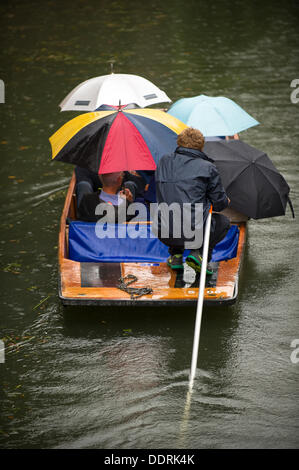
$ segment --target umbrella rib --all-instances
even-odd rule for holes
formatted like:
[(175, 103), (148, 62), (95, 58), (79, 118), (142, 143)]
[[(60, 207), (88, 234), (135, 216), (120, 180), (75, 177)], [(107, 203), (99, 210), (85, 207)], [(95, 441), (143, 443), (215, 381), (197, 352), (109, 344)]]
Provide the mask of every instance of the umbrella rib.
[[(278, 170), (277, 170), (275, 166), (275, 169), (267, 167), (263, 162), (258, 162), (258, 165), (263, 167), (277, 175), (278, 174), (280, 174)], [(260, 156), (255, 160), (257, 160), (262, 156)], [(266, 155), (265, 153), (264, 155)]]
[[(259, 202), (258, 204), (259, 196), (259, 192), (258, 190), (256, 178), (254, 178), (255, 192), (257, 194), (256, 201), (255, 210), (255, 214), (258, 215), (258, 210)], [(255, 164), (254, 166), (254, 171), (256, 175), (257, 168)]]
[(261, 168), (257, 166), (256, 168), (259, 170), (262, 175), (266, 178), (269, 183), (275, 190), (279, 195), (281, 201), (281, 194), (279, 190), (277, 189), (273, 183), (268, 177), (262, 170)]
[(283, 206), (284, 208), (283, 203), (280, 191), (278, 191), (276, 187), (275, 187), (273, 183), (268, 177), (261, 169), (262, 168), (256, 167), (260, 172), (267, 180), (269, 184), (273, 187), (279, 196), (280, 202), (283, 209)]
[(226, 116), (222, 114), (222, 113), (218, 108), (214, 108), (216, 112), (225, 123), (225, 124), (229, 130), (230, 126), (231, 127), (229, 124), (229, 123), (226, 118)]
[(56, 158), (66, 145), (72, 139), (77, 137), (79, 133), (101, 119), (112, 114), (112, 111), (105, 111), (101, 112), (92, 112), (80, 115), (74, 118), (66, 123), (55, 132), (49, 139), (51, 144), (52, 150), (52, 159)]
[[(222, 113), (222, 111), (216, 107), (214, 109), (223, 120), (228, 128), (233, 127), (228, 123), (230, 122), (226, 119), (226, 115)], [(233, 134), (237, 132), (240, 132), (240, 130), (236, 130), (236, 126), (235, 126)], [(249, 115), (247, 115), (251, 117), (250, 118), (254, 119), (255, 118), (251, 118), (253, 117)], [(248, 128), (253, 126), (254, 124), (248, 127)], [(243, 109), (242, 111), (244, 111)], [(247, 112), (246, 114), (248, 114)]]
[(241, 176), (243, 172), (247, 170), (248, 166), (248, 164), (245, 168), (240, 171), (228, 185), (226, 188), (226, 192), (230, 186), (235, 182), (235, 180)]
[[(95, 103), (95, 108), (96, 110), (99, 106), (99, 101), (100, 101), (99, 99), (101, 91), (101, 89), (103, 86), (105, 82), (105, 80), (103, 80), (103, 82), (98, 85), (97, 89), (97, 91), (98, 89)], [(109, 104), (108, 102), (107, 104)]]

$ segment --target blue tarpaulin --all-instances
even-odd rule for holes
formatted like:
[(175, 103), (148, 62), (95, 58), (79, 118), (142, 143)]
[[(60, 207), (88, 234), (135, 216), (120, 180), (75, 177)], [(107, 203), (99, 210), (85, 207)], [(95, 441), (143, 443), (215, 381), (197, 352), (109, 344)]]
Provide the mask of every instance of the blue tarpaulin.
[[(165, 262), (169, 256), (168, 249), (151, 231), (151, 226), (146, 224), (127, 224), (119, 225), (90, 223), (78, 221), (70, 222), (69, 229), (69, 259), (80, 262), (151, 262), (155, 263)], [(236, 256), (237, 252), (239, 234), (239, 230), (236, 225), (232, 225), (226, 236), (221, 242), (217, 244), (213, 252), (212, 258), (212, 262), (231, 259)], [(184, 257), (188, 255), (188, 250), (185, 250)]]

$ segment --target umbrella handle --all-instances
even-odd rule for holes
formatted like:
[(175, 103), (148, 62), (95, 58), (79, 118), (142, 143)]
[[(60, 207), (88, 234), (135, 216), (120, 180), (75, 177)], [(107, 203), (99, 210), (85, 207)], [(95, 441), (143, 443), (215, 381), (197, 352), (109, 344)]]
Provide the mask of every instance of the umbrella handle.
[(292, 213), (292, 217), (295, 218), (295, 215), (293, 205), (290, 198), (289, 197), (288, 195), (287, 200), (289, 205)]

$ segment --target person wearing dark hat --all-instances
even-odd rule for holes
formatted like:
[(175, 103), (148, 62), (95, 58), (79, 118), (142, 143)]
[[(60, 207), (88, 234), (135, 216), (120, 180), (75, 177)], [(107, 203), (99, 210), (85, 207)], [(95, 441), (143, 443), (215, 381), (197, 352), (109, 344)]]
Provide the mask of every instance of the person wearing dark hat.
[[(205, 140), (203, 135), (199, 130), (188, 127), (177, 136), (177, 147), (174, 153), (170, 155), (164, 155), (158, 163), (155, 175), (157, 200), (158, 204), (164, 202), (169, 206), (174, 203), (178, 203), (180, 208), (186, 204), (193, 208), (191, 213), (192, 227), (197, 226), (194, 218), (196, 203), (202, 204), (203, 226), (200, 227), (204, 234), (204, 226), (212, 203), (214, 211), (219, 212), (226, 208), (230, 201), (225, 192), (217, 169), (212, 159), (205, 154), (203, 150)], [(182, 233), (180, 237), (174, 237), (175, 227), (173, 222), (167, 227), (169, 235), (166, 239), (161, 236), (164, 220), (159, 218), (159, 239), (169, 247), (169, 257), (167, 263), (170, 268), (177, 270), (183, 269), (183, 252), (188, 246), (189, 240)], [(213, 249), (218, 242), (223, 239), (230, 227), (230, 222), (228, 218), (221, 214), (212, 213), (208, 261), (211, 260)], [(203, 242), (201, 237), (201, 246), (193, 246), (185, 262), (197, 272), (201, 271)], [(208, 263), (207, 273), (212, 274), (212, 269)]]

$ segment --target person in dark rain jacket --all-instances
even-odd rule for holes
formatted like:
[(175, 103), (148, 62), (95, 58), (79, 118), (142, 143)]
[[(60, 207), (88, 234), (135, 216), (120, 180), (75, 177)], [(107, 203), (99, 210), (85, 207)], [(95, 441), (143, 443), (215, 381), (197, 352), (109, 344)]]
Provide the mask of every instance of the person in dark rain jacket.
[[(202, 203), (204, 225), (212, 203), (214, 211), (219, 212), (226, 208), (230, 201), (225, 192), (217, 169), (212, 160), (203, 151), (205, 139), (199, 130), (188, 127), (179, 134), (177, 140), (177, 147), (173, 155), (164, 155), (158, 163), (155, 175), (157, 200), (158, 204), (163, 202), (167, 204), (178, 203), (181, 207), (188, 202), (192, 208), (191, 222), (195, 228), (194, 213), (195, 203)], [(165, 238), (160, 234), (164, 222), (159, 218), (159, 239), (169, 247), (169, 257), (167, 263), (173, 269), (183, 269), (183, 253), (188, 241), (183, 235), (174, 239), (174, 224), (169, 221), (169, 237)], [(210, 261), (213, 249), (218, 242), (223, 239), (230, 227), (230, 220), (223, 215), (213, 212), (212, 216), (208, 260)], [(200, 272), (202, 260), (202, 236), (200, 246), (193, 247), (185, 262), (197, 272)], [(212, 274), (212, 269), (208, 263), (207, 274)], [(205, 230), (203, 225), (200, 230)]]

